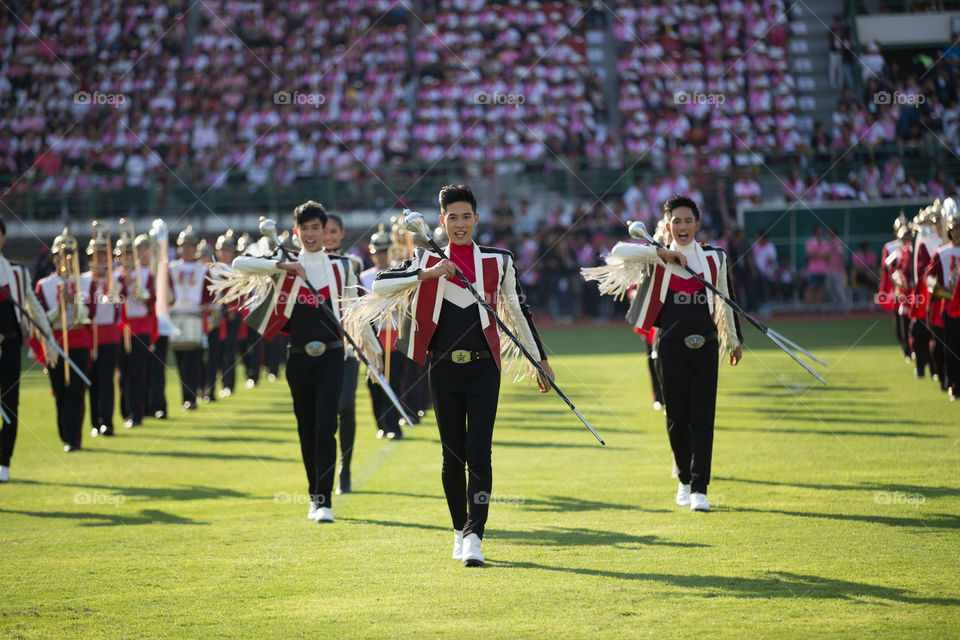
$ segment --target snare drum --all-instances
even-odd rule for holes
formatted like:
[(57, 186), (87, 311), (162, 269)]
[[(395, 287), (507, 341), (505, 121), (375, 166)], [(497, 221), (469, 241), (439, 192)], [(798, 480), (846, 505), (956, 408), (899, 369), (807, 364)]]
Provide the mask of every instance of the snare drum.
[(171, 336), (169, 340), (170, 347), (176, 350), (196, 349), (201, 348), (204, 335), (203, 315), (195, 311), (179, 311), (175, 308), (170, 310), (170, 319), (179, 331), (179, 335)]

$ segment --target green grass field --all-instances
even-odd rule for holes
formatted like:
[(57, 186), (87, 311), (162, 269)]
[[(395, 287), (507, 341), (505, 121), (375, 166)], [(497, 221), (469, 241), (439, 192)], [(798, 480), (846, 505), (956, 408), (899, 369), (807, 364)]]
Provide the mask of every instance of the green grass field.
[[(709, 515), (677, 508), (663, 415), (653, 411), (642, 343), (624, 326), (543, 332), (559, 383), (609, 444), (602, 448), (559, 398), (504, 381), (494, 443), (494, 491), (484, 548), (486, 568), (469, 570), (450, 558), (451, 529), (440, 483), (440, 446), (431, 414), (401, 442), (376, 441), (365, 389), (358, 396), (358, 436), (353, 468), (355, 494), (334, 498), (335, 524), (321, 526), (306, 520), (305, 481), (287, 386), (280, 380), (186, 414), (177, 409), (166, 423), (153, 420), (111, 439), (84, 439), (85, 451), (63, 454), (57, 435), (49, 386), (39, 369), (26, 374), (12, 483), (0, 487), (0, 638), (113, 638), (686, 637), (960, 637), (960, 403), (950, 404), (929, 380), (916, 381), (893, 342), (891, 322), (884, 316), (874, 319), (773, 325), (829, 362), (826, 389), (751, 328), (741, 367), (722, 367)], [(167, 396), (175, 407), (180, 397), (172, 376)]]

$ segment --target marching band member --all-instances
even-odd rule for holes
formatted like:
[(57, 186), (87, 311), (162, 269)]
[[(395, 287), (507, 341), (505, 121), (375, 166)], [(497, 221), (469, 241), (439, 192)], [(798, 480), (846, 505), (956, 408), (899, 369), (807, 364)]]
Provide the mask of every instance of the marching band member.
[[(220, 368), (221, 350), (220, 330), (221, 316), (221, 308), (217, 306), (212, 310), (205, 312), (203, 317), (204, 323), (204, 350), (202, 366), (202, 381), (201, 398), (203, 402), (211, 402), (216, 401), (216, 383), (218, 372)], [(203, 238), (197, 248), (198, 261), (209, 269), (216, 260), (215, 249)]]
[(949, 242), (939, 247), (935, 252), (926, 270), (924, 279), (930, 299), (928, 310), (928, 321), (933, 337), (932, 349), (938, 368), (941, 388), (947, 392), (952, 401), (960, 391), (960, 380), (957, 369), (958, 353), (950, 349), (947, 329), (948, 323), (955, 333), (954, 320), (947, 315), (947, 307), (958, 268), (960, 268), (960, 220), (955, 201), (949, 197), (943, 204), (943, 219), (949, 236)]
[[(303, 249), (294, 261), (285, 261), (279, 252), (270, 258), (242, 255), (234, 260), (233, 269), (221, 269), (215, 264), (211, 288), (218, 302), (225, 303), (243, 299), (246, 323), (269, 340), (282, 330), (290, 335), (286, 375), (291, 393), (311, 502), (307, 517), (319, 523), (333, 522), (332, 503), (333, 478), (336, 465), (336, 445), (337, 413), (344, 376), (344, 344), (340, 329), (319, 305), (324, 305), (339, 319), (342, 315), (342, 308), (355, 298), (356, 276), (350, 260), (342, 256), (323, 252), (323, 233), (328, 215), (322, 204), (310, 200), (294, 209), (295, 233), (299, 236)], [(372, 330), (368, 327), (356, 335), (365, 351), (376, 357), (380, 351)], [(304, 281), (309, 281), (321, 298), (316, 300)], [(264, 240), (253, 245), (253, 249), (262, 250)]]
[[(399, 422), (400, 414), (381, 387), (373, 380), (368, 379), (367, 383), (374, 415), (378, 428), (377, 438), (400, 439), (402, 435)], [(389, 253), (392, 243), (392, 239), (389, 233), (385, 231), (381, 225), (380, 230), (371, 236), (368, 248), (374, 266), (362, 272), (360, 276), (360, 284), (364, 291), (373, 291), (375, 280), (380, 273), (391, 267)], [(385, 378), (392, 386), (400, 384), (404, 369), (401, 352), (392, 345), (387, 344), (387, 326), (393, 321), (392, 319), (375, 326), (380, 342), (384, 349)]]
[[(220, 305), (221, 313), (221, 319), (219, 328), (220, 352), (221, 386), (220, 397), (228, 397), (232, 395), (236, 380), (237, 352), (237, 344), (238, 334), (243, 323), (238, 304), (231, 305)], [(228, 229), (225, 233), (218, 237), (215, 246), (217, 261), (224, 268), (230, 268), (237, 255), (237, 239), (235, 233), (232, 229)]]
[(657, 327), (656, 343), (669, 438), (680, 476), (675, 503), (695, 511), (710, 511), (706, 493), (710, 479), (719, 360), (729, 349), (729, 364), (737, 366), (742, 356), (739, 323), (733, 310), (686, 271), (687, 266), (698, 272), (719, 291), (735, 300), (725, 252), (718, 248), (697, 243), (694, 236), (701, 226), (699, 207), (690, 197), (678, 195), (665, 202), (663, 208), (673, 240), (668, 248), (620, 242), (613, 248), (608, 266), (590, 270), (617, 273), (614, 290), (624, 289), (635, 282), (639, 287), (627, 315), (628, 321), (642, 331)]
[(97, 231), (104, 226), (95, 224), (95, 235), (90, 241), (86, 252), (89, 258), (89, 271), (81, 274), (93, 282), (96, 313), (92, 319), (91, 328), (93, 339), (89, 377), (92, 383), (89, 389), (90, 400), (91, 436), (96, 437), (101, 435), (110, 436), (114, 435), (113, 418), (116, 394), (114, 378), (117, 368), (120, 345), (120, 329), (119, 288), (112, 266), (111, 250), (107, 234)]
[(909, 362), (910, 351), (906, 328), (901, 316), (898, 312), (900, 294), (892, 277), (904, 243), (907, 221), (902, 211), (900, 215), (895, 221), (893, 226), (895, 235), (894, 239), (885, 243), (882, 249), (880, 261), (881, 273), (880, 281), (875, 299), (876, 304), (893, 315), (895, 332), (904, 354)]
[[(245, 386), (249, 389), (254, 388), (259, 382), (260, 369), (262, 365), (265, 343), (260, 333), (238, 318), (238, 324), (237, 345), (244, 367), (246, 378)], [(237, 241), (236, 248), (237, 255), (245, 252), (250, 242), (250, 237), (248, 233), (243, 233)]]
[[(501, 376), (501, 352), (515, 355), (519, 348), (511, 342), (502, 345), (497, 323), (455, 276), (460, 271), (497, 312), (549, 376), (553, 377), (529, 309), (521, 303), (523, 296), (513, 256), (509, 251), (475, 245), (473, 238), (478, 220), (476, 199), (469, 186), (446, 186), (439, 193), (440, 218), (450, 242), (443, 256), (421, 247), (402, 266), (381, 272), (373, 284), (373, 295), (363, 297), (356, 307), (358, 313), (350, 319), (351, 326), (374, 320), (387, 321), (394, 310), (404, 311), (395, 347), (420, 364), (425, 364), (427, 352), (433, 352), (427, 374), (442, 445), (442, 482), (454, 531), (454, 558), (469, 566), (481, 566), (484, 562), (481, 545), (488, 514), (492, 483), (491, 450)], [(541, 392), (549, 390), (549, 381), (538, 380)]]
[[(348, 346), (344, 367), (344, 378), (338, 408), (340, 451), (340, 462), (338, 473), (337, 495), (351, 492), (351, 475), (350, 468), (356, 430), (356, 394), (360, 364), (358, 359), (352, 356), (351, 350)], [(340, 254), (350, 259), (355, 274), (359, 279), (363, 266), (363, 261), (350, 253), (342, 252), (341, 245), (346, 232), (341, 218), (334, 214), (327, 213), (327, 220), (324, 227), (323, 246), (326, 252)]]
[(146, 234), (141, 234), (133, 238), (123, 237), (116, 243), (115, 254), (120, 262), (120, 292), (123, 300), (122, 309), (122, 318), (124, 341), (121, 360), (121, 390), (125, 412), (124, 428), (140, 427), (147, 409), (148, 373), (156, 321), (155, 313), (156, 287), (154, 276), (150, 268), (150, 237)]
[(927, 320), (927, 309), (929, 301), (924, 275), (933, 255), (942, 242), (941, 235), (942, 228), (939, 212), (941, 204), (938, 199), (934, 204), (922, 210), (915, 219), (915, 235), (913, 250), (911, 254), (911, 290), (912, 296), (909, 313), (911, 319), (910, 334), (913, 351), (916, 358), (916, 376), (922, 379), (926, 367), (930, 368), (931, 376), (939, 381), (939, 372), (931, 350), (932, 335)]
[(170, 310), (171, 318), (179, 330), (179, 335), (171, 337), (170, 345), (174, 350), (181, 381), (183, 410), (196, 410), (197, 400), (202, 381), (203, 327), (203, 314), (211, 309), (211, 299), (207, 286), (207, 267), (198, 261), (197, 248), (200, 240), (191, 225), (178, 235), (177, 244), (180, 258), (169, 265), (171, 292), (174, 303)]
[[(40, 325), (40, 331), (49, 336), (52, 332), (47, 316), (33, 290), (29, 270), (22, 266), (10, 263), (2, 253), (6, 239), (6, 224), (0, 217), (0, 403), (10, 422), (0, 420), (0, 482), (8, 482), (10, 478), (10, 466), (17, 434), (19, 406), (19, 388), (21, 368), (21, 351), (35, 331), (32, 323), (24, 317), (24, 309), (33, 321)], [(52, 346), (42, 343), (42, 351), (48, 368), (54, 369), (60, 357)]]
[[(92, 281), (88, 276), (80, 276), (77, 240), (66, 229), (55, 238), (51, 250), (57, 270), (38, 282), (36, 288), (37, 297), (45, 310), (56, 340), (65, 353), (83, 370), (88, 370), (92, 345), (91, 317), (95, 314), (95, 300)], [(85, 383), (78, 376), (70, 374), (68, 364), (61, 358), (49, 371), (52, 390), (55, 397), (58, 430), (66, 452), (78, 451), (81, 447), (81, 433), (84, 414)]]

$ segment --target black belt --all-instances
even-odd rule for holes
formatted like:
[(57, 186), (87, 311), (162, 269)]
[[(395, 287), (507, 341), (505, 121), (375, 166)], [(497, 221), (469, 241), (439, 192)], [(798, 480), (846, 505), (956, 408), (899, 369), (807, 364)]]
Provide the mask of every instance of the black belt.
[(448, 360), (458, 364), (463, 364), (493, 357), (489, 351), (477, 351), (461, 350), (459, 349), (444, 353), (433, 352), (432, 357), (436, 359)]
[(302, 346), (288, 346), (289, 353), (294, 354), (305, 354), (314, 357), (318, 357), (324, 354), (326, 351), (342, 347), (344, 343), (339, 340), (326, 343), (318, 341), (312, 341)]
[(19, 332), (12, 332), (14, 333), (0, 334), (0, 345), (5, 341), (12, 340), (20, 340), (23, 338)]
[(661, 339), (673, 342), (679, 342), (684, 344), (690, 349), (700, 349), (705, 345), (716, 341), (719, 334), (715, 331), (708, 334), (692, 334), (684, 336), (677, 334), (665, 333), (661, 334)]

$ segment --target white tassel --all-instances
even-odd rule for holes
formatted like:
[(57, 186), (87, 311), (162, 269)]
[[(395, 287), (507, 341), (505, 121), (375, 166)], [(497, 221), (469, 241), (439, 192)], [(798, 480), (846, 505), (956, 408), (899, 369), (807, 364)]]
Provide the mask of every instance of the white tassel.
[(645, 279), (650, 269), (650, 265), (638, 262), (626, 262), (610, 255), (606, 260), (607, 265), (581, 269), (581, 273), (586, 281), (596, 281), (601, 294), (614, 296), (622, 300), (627, 294), (630, 288)]
[(229, 304), (240, 301), (243, 308), (250, 310), (256, 308), (276, 293), (283, 274), (270, 275), (242, 273), (223, 263), (214, 263), (210, 268), (208, 291), (212, 293), (216, 304)]
[[(508, 378), (512, 375), (512, 381), (516, 383), (526, 379), (536, 379), (536, 370), (522, 353), (519, 345), (501, 330), (500, 335), (501, 374)], [(498, 297), (497, 313), (505, 325), (514, 336), (520, 337), (519, 321), (515, 318), (503, 301), (503, 297)]]
[[(352, 335), (362, 335), (371, 323), (379, 326), (384, 323), (389, 323), (392, 329), (399, 331), (401, 322), (397, 319), (404, 317), (414, 317), (411, 311), (412, 306), (411, 301), (418, 287), (413, 287), (385, 295), (372, 293), (355, 298), (343, 299), (346, 304), (343, 317), (345, 329)], [(416, 325), (414, 319), (414, 330)]]

